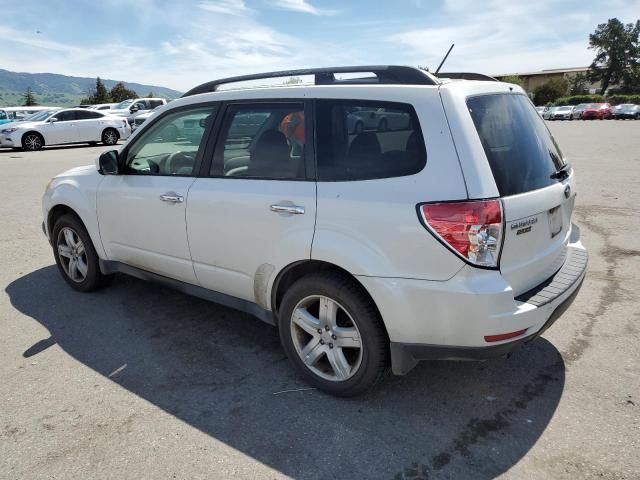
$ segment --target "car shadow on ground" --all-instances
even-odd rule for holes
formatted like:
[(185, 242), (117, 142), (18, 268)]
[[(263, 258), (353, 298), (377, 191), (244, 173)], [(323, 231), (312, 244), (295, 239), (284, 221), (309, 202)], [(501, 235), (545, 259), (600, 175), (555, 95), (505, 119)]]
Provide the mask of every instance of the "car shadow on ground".
[(118, 276), (111, 287), (88, 295), (72, 291), (61, 279), (54, 265), (21, 276), (5, 288), (13, 306), (45, 327), (51, 336), (25, 347), (24, 357), (33, 357), (55, 343), (74, 358), (132, 392), (218, 440), (293, 478), (492, 478), (509, 469), (525, 455), (543, 433), (559, 403), (564, 388), (565, 368), (561, 355), (551, 343), (541, 338), (521, 348), (509, 359), (498, 359), (483, 363), (461, 362), (435, 362), (422, 364), (405, 377), (388, 377), (373, 393), (354, 399), (337, 399), (309, 389), (294, 374), (280, 346), (277, 330), (245, 314), (128, 277)]

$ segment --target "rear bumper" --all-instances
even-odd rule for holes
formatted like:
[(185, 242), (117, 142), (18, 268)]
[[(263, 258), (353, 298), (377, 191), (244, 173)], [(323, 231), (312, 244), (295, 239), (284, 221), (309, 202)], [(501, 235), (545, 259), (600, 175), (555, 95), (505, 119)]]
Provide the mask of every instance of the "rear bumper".
[[(391, 341), (391, 355), (393, 371), (397, 374), (407, 373), (419, 360), (480, 360), (507, 354), (516, 347), (539, 336), (567, 309), (575, 297), (586, 273), (587, 254), (579, 239), (579, 230), (574, 226), (565, 261), (560, 270), (532, 290), (516, 296), (499, 271), (481, 270), (467, 265), (451, 279), (444, 282), (404, 279), (387, 279), (368, 277), (358, 277), (370, 293), (379, 308)], [(495, 342), (487, 342), (484, 337), (523, 330), (517, 338)]]
[(539, 337), (568, 309), (576, 297), (582, 285), (584, 278), (583, 274), (577, 286), (569, 296), (556, 306), (550, 316), (540, 329), (535, 333), (511, 342), (480, 347), (464, 347), (416, 344), (391, 342), (390, 347), (393, 371), (397, 375), (403, 375), (410, 371), (419, 361), (430, 360), (452, 360), (481, 361), (510, 354), (514, 349)]

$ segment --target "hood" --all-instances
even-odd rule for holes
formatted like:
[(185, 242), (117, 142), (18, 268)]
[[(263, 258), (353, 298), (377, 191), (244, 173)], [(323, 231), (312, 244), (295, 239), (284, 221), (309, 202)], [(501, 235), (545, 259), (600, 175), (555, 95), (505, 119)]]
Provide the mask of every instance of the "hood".
[(67, 177), (71, 177), (86, 176), (94, 174), (99, 174), (97, 170), (95, 165), (84, 165), (86, 166), (75, 167), (59, 174), (55, 178)]

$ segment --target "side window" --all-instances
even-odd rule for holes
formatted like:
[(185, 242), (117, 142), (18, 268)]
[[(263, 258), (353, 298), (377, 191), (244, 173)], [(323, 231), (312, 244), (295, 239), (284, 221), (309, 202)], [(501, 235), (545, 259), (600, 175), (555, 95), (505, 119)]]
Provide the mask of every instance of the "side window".
[(84, 120), (101, 118), (104, 116), (99, 113), (94, 111), (86, 110), (82, 110), (84, 111), (78, 111), (77, 114), (77, 120)]
[(6, 120), (7, 118), (7, 113), (4, 111), (0, 111), (0, 120)]
[(151, 109), (155, 109), (155, 108), (160, 106), (163, 105), (163, 102), (159, 100), (151, 100), (149, 101), (148, 101), (150, 110)]
[(205, 142), (203, 138), (205, 130), (213, 123), (217, 107), (213, 106), (208, 107), (189, 109), (167, 114), (143, 131), (141, 135), (128, 151), (127, 156), (125, 173), (133, 174), (169, 176), (173, 175), (190, 176), (195, 174), (194, 169), (199, 148), (204, 146)]
[(146, 110), (147, 108), (147, 106), (145, 102), (143, 101), (138, 101), (133, 104), (131, 108), (136, 108), (139, 110)]
[(426, 163), (426, 152), (421, 130), (414, 109), (408, 104), (380, 102), (341, 100), (318, 100), (317, 105), (317, 118), (316, 122), (317, 144), (318, 179), (328, 181), (362, 180), (403, 176), (417, 173), (423, 169)]
[(57, 112), (55, 116), (59, 122), (76, 120), (76, 111), (60, 111), (62, 112)]
[(227, 109), (216, 149), (213, 166), (214, 174), (227, 176), (269, 179), (305, 179), (305, 118), (304, 105), (300, 103), (283, 103), (281, 104), (252, 104), (232, 105)]

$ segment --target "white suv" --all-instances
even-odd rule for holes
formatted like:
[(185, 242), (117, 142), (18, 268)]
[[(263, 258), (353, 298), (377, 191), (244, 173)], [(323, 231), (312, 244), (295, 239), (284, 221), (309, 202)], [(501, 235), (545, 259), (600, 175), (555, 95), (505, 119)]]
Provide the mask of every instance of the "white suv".
[[(96, 166), (78, 167), (51, 180), (43, 199), (44, 228), (63, 278), (75, 289), (86, 292), (102, 286), (116, 271), (163, 283), (190, 294), (240, 309), (278, 327), (283, 347), (300, 375), (317, 388), (335, 395), (355, 395), (376, 384), (389, 364), (395, 374), (404, 374), (424, 359), (480, 359), (507, 354), (516, 346), (539, 336), (571, 304), (585, 275), (587, 255), (571, 217), (575, 198), (574, 175), (545, 125), (520, 87), (473, 75), (452, 74), (436, 77), (411, 67), (382, 66), (303, 70), (233, 78), (204, 84), (156, 112), (119, 151), (104, 152)], [(315, 75), (315, 84), (234, 90), (217, 88), (233, 82), (290, 75)], [(380, 111), (405, 119), (383, 128), (353, 130), (352, 111)], [(335, 73), (364, 73), (365, 78), (336, 79)]]

